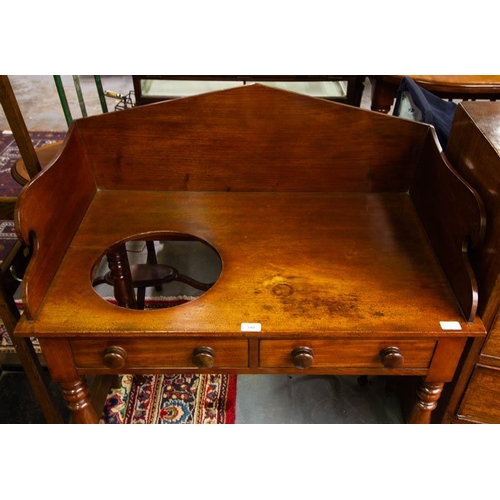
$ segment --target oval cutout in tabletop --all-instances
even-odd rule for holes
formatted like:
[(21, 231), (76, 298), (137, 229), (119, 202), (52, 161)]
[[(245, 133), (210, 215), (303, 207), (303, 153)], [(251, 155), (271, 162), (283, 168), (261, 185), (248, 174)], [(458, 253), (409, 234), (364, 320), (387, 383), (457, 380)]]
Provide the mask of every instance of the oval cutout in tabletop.
[[(125, 308), (147, 310), (174, 307), (201, 296), (213, 286), (221, 274), (222, 260), (215, 248), (207, 242), (192, 235), (171, 233), (156, 233), (152, 235), (139, 235), (133, 236), (106, 249), (97, 260), (91, 271), (91, 279), (94, 289), (99, 296), (113, 304)], [(116, 283), (115, 292), (112, 283)]]

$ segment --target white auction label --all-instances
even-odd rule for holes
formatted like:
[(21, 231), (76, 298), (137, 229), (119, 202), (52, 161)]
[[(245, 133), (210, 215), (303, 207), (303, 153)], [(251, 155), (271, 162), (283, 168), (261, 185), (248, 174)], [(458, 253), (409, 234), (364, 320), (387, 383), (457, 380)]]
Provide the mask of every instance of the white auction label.
[(440, 321), (441, 328), (444, 330), (462, 330), (462, 328), (459, 322), (457, 321)]
[(241, 331), (244, 332), (261, 332), (261, 324), (259, 323), (241, 323)]

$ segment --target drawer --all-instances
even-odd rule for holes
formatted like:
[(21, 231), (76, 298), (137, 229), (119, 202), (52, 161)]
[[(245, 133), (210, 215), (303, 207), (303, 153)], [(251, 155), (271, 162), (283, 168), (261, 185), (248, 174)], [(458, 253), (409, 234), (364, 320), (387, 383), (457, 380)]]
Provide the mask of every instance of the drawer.
[(261, 340), (259, 351), (259, 366), (263, 368), (350, 368), (373, 368), (424, 369), (429, 366), (437, 342), (430, 340), (421, 341), (363, 340), (318, 340)]
[(500, 370), (479, 365), (477, 365), (462, 401), (458, 413), (459, 417), (476, 422), (496, 424), (500, 424)]
[(201, 338), (179, 339), (144, 338), (146, 339), (104, 339), (100, 340), (92, 339), (80, 339), (69, 341), (77, 368), (110, 368), (114, 369), (175, 368), (195, 369), (200, 368), (243, 368), (248, 367), (248, 342), (244, 340), (208, 339)]

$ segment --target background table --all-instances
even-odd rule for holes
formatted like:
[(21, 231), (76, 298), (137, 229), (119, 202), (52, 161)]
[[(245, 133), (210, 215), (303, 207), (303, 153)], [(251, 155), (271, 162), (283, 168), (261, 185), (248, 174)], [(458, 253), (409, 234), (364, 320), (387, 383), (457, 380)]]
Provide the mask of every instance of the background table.
[[(477, 75), (408, 75), (420, 86), (440, 97), (445, 99), (474, 100), (494, 100), (500, 97), (500, 75), (489, 75), (485, 76)], [(395, 100), (397, 90), (404, 75), (381, 75), (377, 76), (370, 76), (372, 88), (372, 100), (371, 109), (383, 113), (388, 113)]]

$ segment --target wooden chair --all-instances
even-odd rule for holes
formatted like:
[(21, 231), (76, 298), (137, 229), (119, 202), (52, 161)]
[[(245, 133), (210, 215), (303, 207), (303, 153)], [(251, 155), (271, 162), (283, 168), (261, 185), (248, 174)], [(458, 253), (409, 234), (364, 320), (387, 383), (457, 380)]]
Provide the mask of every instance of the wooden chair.
[[(63, 423), (63, 418), (58, 410), (45, 373), (29, 338), (20, 338), (14, 335), (14, 329), (20, 317), (20, 314), (15, 303), (13, 296), (19, 285), (9, 271), (15, 260), (18, 264), (18, 270), (26, 267), (29, 253), (25, 253), (27, 247), (18, 241), (0, 267), (0, 315), (15, 348), (21, 364), (32, 387), (47, 423)], [(26, 169), (30, 176), (36, 175), (41, 169), (39, 161), (34, 149), (28, 132), (7, 75), (0, 75), (0, 101), (21, 153), (25, 161)]]
[[(143, 310), (145, 307), (145, 294), (147, 288), (154, 287), (161, 290), (162, 285), (176, 281), (186, 284), (198, 290), (207, 291), (212, 287), (214, 283), (203, 283), (197, 280), (179, 272), (176, 268), (165, 264), (159, 264), (156, 260), (156, 252), (151, 252), (148, 248), (148, 261), (143, 264), (133, 264), (129, 265), (132, 288), (137, 289), (137, 293), (135, 300), (131, 300), (126, 307), (131, 307)], [(116, 282), (116, 276), (112, 269), (104, 275), (98, 277), (93, 280), (92, 285), (95, 287), (101, 284), (107, 284), (114, 287)], [(119, 252), (122, 260), (126, 257), (126, 249), (123, 244), (118, 248), (113, 248), (108, 251), (108, 262), (113, 262), (113, 252)], [(147, 246), (154, 248), (154, 241), (146, 241)]]

